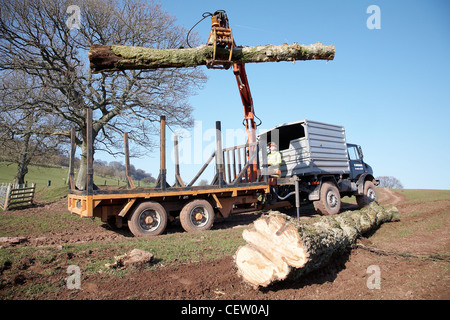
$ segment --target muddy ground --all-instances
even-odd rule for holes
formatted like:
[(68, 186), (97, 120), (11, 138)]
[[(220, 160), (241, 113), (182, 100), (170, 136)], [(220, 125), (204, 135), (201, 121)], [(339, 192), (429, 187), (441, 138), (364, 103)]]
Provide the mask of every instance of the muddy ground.
[[(408, 202), (401, 194), (388, 189), (379, 189), (379, 196), (381, 205), (395, 205), (401, 213), (400, 221), (386, 224), (369, 236), (360, 240), (361, 246), (356, 246), (343, 255), (334, 259), (328, 266), (309, 274), (298, 280), (279, 283), (263, 290), (256, 290), (241, 281), (236, 272), (232, 255), (227, 255), (213, 261), (196, 263), (182, 263), (174, 266), (166, 265), (155, 268), (146, 268), (123, 275), (105, 273), (83, 274), (80, 289), (66, 289), (63, 284), (68, 275), (65, 273), (68, 261), (61, 261), (60, 272), (46, 272), (30, 259), (24, 258), (21, 264), (0, 266), (0, 299), (52, 299), (141, 300), (178, 299), (201, 300), (273, 300), (344, 299), (372, 300), (449, 299), (450, 295), (450, 231), (450, 200)], [(73, 225), (53, 233), (40, 236), (22, 231), (17, 235), (27, 237), (26, 243), (10, 244), (14, 246), (57, 246), (66, 244), (87, 243), (91, 241), (108, 243), (130, 238), (130, 232), (118, 233), (99, 225), (93, 225), (91, 229), (77, 228), (75, 219)], [(232, 228), (237, 226), (244, 228), (259, 216), (254, 214), (248, 214), (217, 222), (213, 228)], [(60, 281), (61, 289), (30, 293), (25, 290), (14, 290), (14, 287), (29, 285), (35, 281), (53, 283)], [(28, 213), (35, 214), (41, 211), (58, 210), (64, 211), (65, 199), (57, 202), (15, 212), (12, 214)], [(374, 268), (379, 269), (380, 281), (374, 289)], [(355, 204), (345, 204), (343, 209), (356, 209)], [(168, 232), (184, 232), (175, 226)], [(95, 259), (96, 250), (87, 259)], [(302, 219), (307, 219), (311, 213), (307, 213)], [(376, 249), (370, 251), (362, 246)], [(15, 267), (18, 272), (11, 272)]]

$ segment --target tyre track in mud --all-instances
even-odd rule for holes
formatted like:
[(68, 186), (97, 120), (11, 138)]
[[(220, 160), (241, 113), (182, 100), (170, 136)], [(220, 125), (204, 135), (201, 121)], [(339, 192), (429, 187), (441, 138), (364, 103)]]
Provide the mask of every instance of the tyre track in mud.
[(385, 188), (377, 188), (377, 189), (379, 196), (379, 202), (381, 205), (390, 206), (394, 206), (402, 203), (406, 200), (404, 196), (396, 192), (391, 189)]

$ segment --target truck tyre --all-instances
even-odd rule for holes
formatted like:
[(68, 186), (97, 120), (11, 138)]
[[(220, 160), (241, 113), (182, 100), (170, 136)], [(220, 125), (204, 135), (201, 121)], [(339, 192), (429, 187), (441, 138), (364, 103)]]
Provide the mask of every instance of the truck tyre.
[(185, 205), (181, 211), (180, 216), (180, 221), (182, 226), (184, 230), (188, 232), (192, 232), (206, 230), (210, 229), (212, 227), (214, 220), (214, 211), (212, 205), (206, 200), (201, 199), (197, 199), (190, 202)]
[(375, 184), (374, 186), (373, 182), (367, 180), (367, 181), (364, 182), (364, 193), (361, 195), (357, 195), (356, 198), (357, 203), (359, 208), (362, 208), (367, 206), (373, 201), (377, 202), (378, 200)]
[(128, 222), (129, 230), (137, 237), (147, 237), (160, 235), (164, 232), (167, 225), (168, 218), (167, 213), (163, 207), (157, 202), (148, 201), (142, 203), (136, 207), (131, 216)]
[(339, 191), (335, 184), (331, 182), (324, 182), (321, 187), (320, 194), (320, 200), (314, 201), (314, 205), (315, 209), (319, 214), (326, 215), (331, 215), (338, 214), (340, 210), (341, 204), (341, 199)]

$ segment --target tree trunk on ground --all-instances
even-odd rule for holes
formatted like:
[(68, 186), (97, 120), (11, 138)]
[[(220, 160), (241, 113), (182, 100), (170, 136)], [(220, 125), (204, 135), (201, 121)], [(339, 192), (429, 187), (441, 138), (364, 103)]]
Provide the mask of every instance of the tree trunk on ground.
[(385, 208), (372, 203), (371, 205), (358, 211), (348, 211), (335, 216), (327, 216), (302, 222), (279, 212), (273, 212), (256, 220), (251, 228), (243, 231), (243, 238), (247, 241), (247, 245), (240, 247), (236, 253), (235, 260), (238, 270), (238, 274), (247, 282), (256, 287), (265, 287), (277, 281), (288, 279), (295, 279), (306, 273), (317, 269), (329, 262), (332, 256), (342, 254), (356, 241), (357, 237), (375, 229), (382, 223), (397, 220), (399, 212), (395, 207)]
[[(194, 67), (207, 64), (207, 60), (213, 58), (213, 47), (204, 45), (199, 47), (184, 49), (156, 49), (115, 45), (110, 46), (92, 45), (89, 53), (90, 67), (93, 72), (126, 70), (129, 69), (145, 69)], [(236, 47), (233, 49), (232, 62), (252, 63), (265, 62), (293, 61), (300, 60), (334, 60), (335, 48), (332, 44), (327, 46), (319, 42), (311, 45), (288, 44), (278, 45), (270, 45), (251, 47)], [(224, 60), (228, 60), (230, 50), (217, 47), (216, 59)]]

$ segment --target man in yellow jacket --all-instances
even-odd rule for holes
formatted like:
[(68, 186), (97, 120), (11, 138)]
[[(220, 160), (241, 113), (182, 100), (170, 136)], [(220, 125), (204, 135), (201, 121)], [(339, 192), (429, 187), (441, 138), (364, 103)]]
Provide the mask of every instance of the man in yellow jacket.
[(275, 177), (280, 177), (281, 172), (280, 170), (280, 166), (282, 161), (280, 152), (278, 150), (276, 143), (272, 142), (269, 142), (268, 145), (270, 149), (270, 153), (268, 155), (268, 166), (269, 164), (268, 171), (270, 176)]

